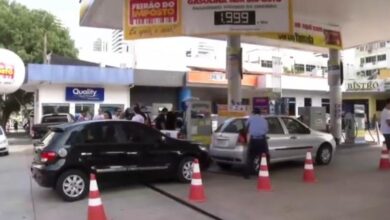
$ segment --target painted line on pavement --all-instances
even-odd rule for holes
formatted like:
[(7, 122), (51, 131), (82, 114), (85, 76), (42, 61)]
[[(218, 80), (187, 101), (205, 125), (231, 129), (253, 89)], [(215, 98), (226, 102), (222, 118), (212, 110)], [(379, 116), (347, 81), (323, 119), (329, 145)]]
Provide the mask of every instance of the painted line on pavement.
[(144, 184), (144, 185), (152, 190), (157, 192), (179, 203), (187, 207), (212, 219), (217, 220), (223, 220), (223, 218), (221, 218), (200, 208), (192, 204), (165, 191), (150, 184)]

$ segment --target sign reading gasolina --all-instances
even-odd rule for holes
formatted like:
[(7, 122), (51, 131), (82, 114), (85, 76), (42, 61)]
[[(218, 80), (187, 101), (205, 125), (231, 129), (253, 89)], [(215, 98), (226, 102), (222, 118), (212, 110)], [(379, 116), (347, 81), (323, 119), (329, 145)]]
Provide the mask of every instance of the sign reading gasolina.
[(291, 33), (293, 29), (292, 13), (291, 6), (291, 0), (182, 0), (125, 0), (124, 30), (126, 39), (131, 39), (188, 35), (236, 34), (254, 34), (274, 32), (283, 33)]
[(23, 62), (19, 56), (13, 52), (9, 50), (4, 49), (0, 49), (0, 94), (7, 94), (12, 93), (16, 91), (20, 88), (24, 81), (25, 77), (25, 67)]
[(66, 87), (66, 101), (104, 101), (104, 88), (91, 88), (71, 87)]

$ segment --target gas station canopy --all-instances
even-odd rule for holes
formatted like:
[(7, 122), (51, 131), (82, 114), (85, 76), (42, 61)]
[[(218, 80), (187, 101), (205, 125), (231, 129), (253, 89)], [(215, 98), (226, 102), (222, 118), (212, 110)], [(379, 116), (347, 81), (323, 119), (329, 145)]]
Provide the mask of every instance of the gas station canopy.
[[(370, 1), (364, 0), (292, 0), (292, 9), (294, 22), (301, 20), (308, 21), (312, 23), (324, 25), (328, 27), (336, 27), (341, 32), (342, 42), (342, 48), (345, 49), (355, 47), (359, 45), (377, 41), (390, 40), (390, 25), (387, 24), (390, 19), (390, 1), (386, 0), (374, 0)], [(123, 29), (123, 20), (125, 4), (125, 0), (88, 0), (83, 2), (80, 17), (80, 25), (91, 27), (115, 29)], [(324, 50), (315, 45), (300, 44), (294, 43), (256, 36), (242, 36), (242, 41), (248, 43), (260, 44), (274, 46), (300, 49), (316, 51)], [(221, 39), (225, 39), (225, 35), (214, 35), (206, 37)]]

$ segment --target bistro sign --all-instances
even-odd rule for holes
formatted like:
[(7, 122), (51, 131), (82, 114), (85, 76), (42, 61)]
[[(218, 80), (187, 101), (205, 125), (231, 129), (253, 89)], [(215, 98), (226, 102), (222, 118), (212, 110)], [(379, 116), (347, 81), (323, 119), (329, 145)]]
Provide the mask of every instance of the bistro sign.
[(353, 92), (360, 92), (364, 91), (369, 92), (380, 92), (384, 91), (384, 81), (382, 80), (365, 80), (363, 81), (351, 81), (347, 82), (347, 86), (346, 91)]
[(104, 88), (91, 88), (71, 87), (66, 87), (66, 101), (104, 101)]

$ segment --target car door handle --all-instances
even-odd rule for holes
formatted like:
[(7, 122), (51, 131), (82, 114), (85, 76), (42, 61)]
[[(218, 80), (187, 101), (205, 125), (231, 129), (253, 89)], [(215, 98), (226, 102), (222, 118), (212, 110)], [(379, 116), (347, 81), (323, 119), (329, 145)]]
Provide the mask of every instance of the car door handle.
[(81, 156), (90, 156), (93, 154), (89, 152), (83, 152), (82, 151)]
[(290, 139), (294, 139), (293, 140), (297, 139), (297, 136), (291, 136)]

